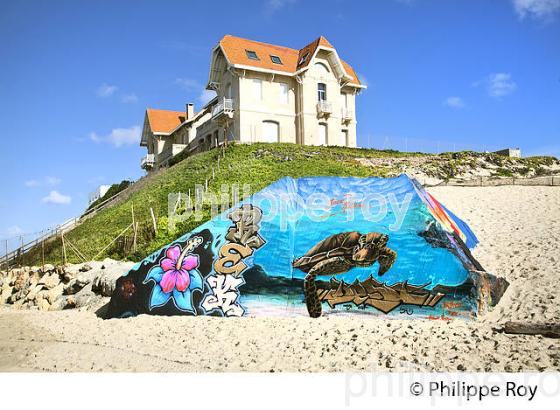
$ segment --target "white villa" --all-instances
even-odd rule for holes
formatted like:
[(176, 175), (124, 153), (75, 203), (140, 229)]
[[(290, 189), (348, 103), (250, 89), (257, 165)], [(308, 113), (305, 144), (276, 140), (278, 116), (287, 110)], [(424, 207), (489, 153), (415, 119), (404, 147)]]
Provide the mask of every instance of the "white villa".
[(154, 109), (146, 110), (140, 146), (147, 147), (148, 152), (141, 162), (141, 167), (149, 171), (166, 165), (171, 158), (186, 149), (190, 153), (205, 151), (221, 145), (228, 141), (236, 141), (241, 143), (264, 142), (280, 142), (310, 145), (356, 146), (356, 117), (355, 97), (365, 86), (361, 84), (353, 68), (340, 58), (336, 50), (324, 37), (320, 37), (300, 50), (225, 35), (213, 49), (208, 81), (206, 89), (215, 91), (217, 95), (196, 113), (192, 102), (186, 105), (185, 111), (173, 111)]

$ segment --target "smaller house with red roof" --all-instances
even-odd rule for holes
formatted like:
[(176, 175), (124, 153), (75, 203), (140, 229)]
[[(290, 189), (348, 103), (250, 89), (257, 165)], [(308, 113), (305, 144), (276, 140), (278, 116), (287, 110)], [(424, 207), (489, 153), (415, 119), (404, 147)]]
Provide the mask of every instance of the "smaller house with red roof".
[(166, 165), (173, 156), (186, 149), (190, 154), (215, 148), (229, 141), (244, 143), (263, 142), (280, 142), (307, 145), (356, 146), (356, 95), (365, 88), (350, 65), (340, 58), (336, 49), (322, 36), (301, 49), (294, 49), (226, 35), (219, 42), (213, 49), (206, 89), (215, 91), (217, 96), (195, 113), (193, 104), (187, 104), (184, 112), (153, 109), (146, 109), (141, 145), (147, 147), (148, 153), (142, 160), (141, 165), (145, 170), (153, 170)]

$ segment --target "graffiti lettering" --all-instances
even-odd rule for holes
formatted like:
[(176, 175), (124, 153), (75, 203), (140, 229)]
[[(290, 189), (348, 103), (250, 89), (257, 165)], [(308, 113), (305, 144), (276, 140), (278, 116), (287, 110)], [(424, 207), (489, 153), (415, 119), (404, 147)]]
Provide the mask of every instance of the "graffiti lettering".
[(411, 315), (415, 312), (414, 311), (413, 309), (408, 309), (404, 307), (401, 307), (400, 310), (400, 314), (404, 314)]
[(244, 310), (241, 306), (237, 304), (238, 292), (238, 287), (244, 283), (244, 279), (228, 275), (219, 274), (214, 276), (209, 277), (207, 281), (213, 291), (213, 294), (207, 296), (202, 303), (202, 307), (207, 311), (210, 311), (214, 309), (221, 309), (225, 316), (243, 316)]
[(239, 295), (238, 287), (245, 283), (242, 274), (248, 267), (244, 260), (267, 242), (259, 234), (259, 224), (262, 218), (262, 210), (250, 204), (245, 204), (230, 213), (227, 217), (233, 222), (233, 226), (229, 228), (225, 237), (228, 241), (221, 246), (218, 254), (218, 258), (213, 265), (216, 274), (206, 279), (212, 293), (207, 295), (202, 303), (202, 307), (207, 311), (220, 308), (225, 316), (241, 316), (245, 311), (237, 302)]
[(262, 211), (258, 208), (254, 207), (250, 204), (244, 204), (243, 206), (231, 212), (228, 217), (234, 223), (233, 227), (229, 228), (226, 238), (228, 241), (237, 243), (248, 246), (253, 249), (257, 249), (264, 245), (265, 241), (258, 233), (259, 228), (259, 224), (262, 218)]
[(219, 257), (214, 264), (214, 270), (220, 274), (232, 274), (237, 277), (248, 267), (242, 260), (248, 256), (252, 255), (253, 251), (250, 247), (235, 243), (226, 243), (220, 248)]
[(427, 306), (434, 307), (445, 295), (441, 293), (432, 293), (425, 289), (426, 285), (420, 286), (409, 285), (405, 282), (395, 284), (390, 286), (380, 283), (371, 277), (362, 282), (356, 280), (353, 284), (347, 284), (343, 281), (339, 281), (333, 278), (331, 279), (329, 289), (324, 289), (318, 290), (318, 297), (320, 301), (326, 301), (332, 309), (337, 305), (352, 302), (357, 306), (364, 305), (369, 305), (385, 313), (388, 313), (402, 304), (407, 304), (419, 306)]

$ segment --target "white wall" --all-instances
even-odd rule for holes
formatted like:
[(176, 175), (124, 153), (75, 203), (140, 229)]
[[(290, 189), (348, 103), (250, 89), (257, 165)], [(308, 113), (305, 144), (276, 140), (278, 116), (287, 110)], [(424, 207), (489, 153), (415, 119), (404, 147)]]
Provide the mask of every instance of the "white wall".
[[(247, 72), (239, 78), (239, 93), (237, 97), (239, 101), (239, 119), (240, 141), (248, 143), (261, 141), (264, 130), (263, 122), (273, 121), (277, 123), (279, 128), (279, 142), (285, 142), (296, 143), (295, 114), (295, 81), (291, 77), (251, 72)], [(282, 83), (288, 87), (287, 102), (282, 92)], [(261, 95), (255, 92), (257, 88), (256, 81), (261, 83)]]

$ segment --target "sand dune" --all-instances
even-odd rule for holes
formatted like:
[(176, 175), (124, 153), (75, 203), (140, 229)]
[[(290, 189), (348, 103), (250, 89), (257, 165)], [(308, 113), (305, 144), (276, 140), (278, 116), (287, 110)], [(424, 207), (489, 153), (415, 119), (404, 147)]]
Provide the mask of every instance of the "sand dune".
[(104, 321), (88, 311), (66, 311), (52, 312), (0, 310), (0, 370), (9, 371), (349, 371), (357, 370), (390, 371), (529, 371), (560, 370), (560, 340), (534, 336), (519, 336), (497, 333), (492, 330), (508, 320), (536, 323), (560, 322), (558, 277), (560, 273), (560, 189), (556, 187), (531, 187), (505, 186), (480, 188), (444, 187), (430, 189), (431, 193), (469, 223), (481, 241), (474, 254), (486, 269), (509, 280), (510, 286), (499, 305), (490, 313), (475, 321), (378, 320), (366, 317), (280, 318), (260, 318), (160, 317), (144, 316), (128, 319)]

